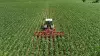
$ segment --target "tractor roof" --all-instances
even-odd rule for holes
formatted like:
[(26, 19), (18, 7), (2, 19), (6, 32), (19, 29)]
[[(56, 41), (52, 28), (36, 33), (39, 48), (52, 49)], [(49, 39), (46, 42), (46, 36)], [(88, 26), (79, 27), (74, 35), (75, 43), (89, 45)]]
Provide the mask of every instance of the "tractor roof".
[(44, 20), (46, 21), (52, 21), (52, 19), (50, 18), (48, 19)]

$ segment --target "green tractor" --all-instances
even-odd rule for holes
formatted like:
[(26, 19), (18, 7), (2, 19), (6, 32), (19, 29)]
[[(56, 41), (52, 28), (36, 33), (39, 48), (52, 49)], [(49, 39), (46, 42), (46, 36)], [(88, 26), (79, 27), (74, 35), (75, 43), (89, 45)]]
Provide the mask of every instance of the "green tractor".
[(50, 29), (54, 29), (54, 25), (52, 21), (52, 19), (45, 19), (45, 21), (41, 27), (43, 30), (50, 28)]

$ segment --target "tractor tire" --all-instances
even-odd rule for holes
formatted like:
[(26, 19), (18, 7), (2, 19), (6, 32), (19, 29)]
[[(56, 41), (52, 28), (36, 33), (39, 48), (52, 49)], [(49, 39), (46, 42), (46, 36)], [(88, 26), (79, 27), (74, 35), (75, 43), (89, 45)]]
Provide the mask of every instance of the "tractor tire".
[(55, 24), (51, 25), (51, 29), (54, 29), (54, 25)]

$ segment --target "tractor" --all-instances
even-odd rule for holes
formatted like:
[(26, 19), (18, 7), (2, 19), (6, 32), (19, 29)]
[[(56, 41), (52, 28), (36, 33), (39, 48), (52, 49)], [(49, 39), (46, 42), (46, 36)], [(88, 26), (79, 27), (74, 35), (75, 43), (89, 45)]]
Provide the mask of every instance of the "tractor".
[(54, 29), (54, 25), (52, 21), (52, 19), (45, 19), (45, 23), (44, 21), (43, 25), (41, 25), (41, 29), (44, 30), (49, 29), (47, 28)]
[(56, 32), (56, 28), (54, 27), (53, 20), (49, 18), (50, 19), (45, 19), (45, 21), (41, 26), (42, 31), (37, 32), (33, 33), (36, 35), (34, 36), (41, 37), (62, 37), (64, 34), (64, 32)]

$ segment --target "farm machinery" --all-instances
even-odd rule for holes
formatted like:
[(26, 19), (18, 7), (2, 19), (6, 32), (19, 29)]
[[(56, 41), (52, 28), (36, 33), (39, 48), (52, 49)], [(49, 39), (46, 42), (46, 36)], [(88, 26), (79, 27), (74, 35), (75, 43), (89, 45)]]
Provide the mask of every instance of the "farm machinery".
[(41, 37), (62, 37), (64, 34), (64, 32), (57, 32), (55, 26), (54, 28), (53, 20), (51, 19), (45, 19), (45, 21), (41, 26), (41, 30), (43, 31), (38, 31), (34, 33), (36, 35), (34, 36)]

